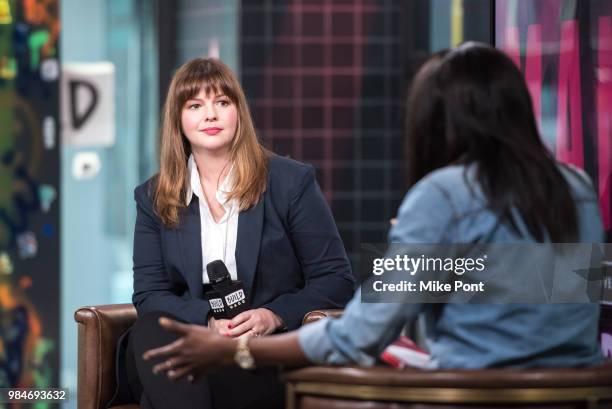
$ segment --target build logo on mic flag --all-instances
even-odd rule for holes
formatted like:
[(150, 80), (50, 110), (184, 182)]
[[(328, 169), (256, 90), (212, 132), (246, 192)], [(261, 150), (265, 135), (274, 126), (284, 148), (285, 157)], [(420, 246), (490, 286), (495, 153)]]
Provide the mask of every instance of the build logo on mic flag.
[(236, 307), (245, 303), (246, 299), (243, 289), (239, 289), (239, 290), (233, 292), (224, 297), (227, 305), (230, 309), (232, 309)]
[(220, 298), (213, 298), (209, 300), (209, 302), (210, 306), (214, 313), (223, 313), (224, 311), (224, 307), (223, 300)]

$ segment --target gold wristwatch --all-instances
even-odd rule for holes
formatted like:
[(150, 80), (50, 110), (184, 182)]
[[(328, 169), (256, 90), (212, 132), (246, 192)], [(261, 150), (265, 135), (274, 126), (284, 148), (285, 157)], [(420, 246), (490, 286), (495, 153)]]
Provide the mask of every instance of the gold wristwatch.
[(242, 337), (238, 338), (238, 343), (236, 352), (234, 356), (234, 359), (236, 363), (240, 368), (249, 370), (252, 369), (256, 369), (255, 360), (250, 351), (248, 344), (250, 337)]

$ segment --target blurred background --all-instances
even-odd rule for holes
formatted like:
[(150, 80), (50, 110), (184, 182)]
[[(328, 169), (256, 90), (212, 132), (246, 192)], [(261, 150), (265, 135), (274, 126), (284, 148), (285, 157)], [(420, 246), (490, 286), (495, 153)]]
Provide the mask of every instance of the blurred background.
[[(405, 192), (402, 133), (405, 91), (419, 64), (433, 52), (470, 40), (492, 43), (508, 52), (527, 77), (542, 134), (551, 151), (561, 160), (586, 169), (595, 183), (608, 236), (611, 229), (612, 119), (612, 2), (601, 0), (207, 0), (0, 0), (0, 386), (63, 386), (76, 393), (76, 327), (72, 314), (78, 306), (130, 302), (132, 288), (131, 255), (135, 208), (132, 189), (156, 172), (159, 113), (173, 71), (190, 57), (220, 56), (238, 75), (245, 89), (261, 141), (274, 152), (313, 164), (355, 269), (359, 265), (360, 244), (385, 241), (389, 224)], [(65, 407), (77, 407), (74, 398)]]

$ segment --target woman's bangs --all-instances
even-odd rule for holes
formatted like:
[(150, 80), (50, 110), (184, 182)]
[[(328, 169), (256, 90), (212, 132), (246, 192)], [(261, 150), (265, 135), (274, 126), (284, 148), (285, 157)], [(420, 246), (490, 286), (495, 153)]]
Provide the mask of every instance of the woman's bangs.
[(237, 104), (237, 94), (232, 86), (230, 81), (226, 78), (219, 72), (212, 74), (207, 78), (202, 81), (202, 86), (206, 95), (224, 95), (228, 97), (232, 102), (232, 103)]
[(206, 96), (212, 95), (216, 96), (221, 94), (226, 96), (235, 104), (238, 102), (237, 95), (235, 91), (228, 81), (224, 78), (220, 72), (209, 72), (202, 75), (194, 75), (187, 78), (180, 86), (177, 94), (178, 98), (179, 106), (183, 107), (185, 103), (196, 96), (203, 89)]

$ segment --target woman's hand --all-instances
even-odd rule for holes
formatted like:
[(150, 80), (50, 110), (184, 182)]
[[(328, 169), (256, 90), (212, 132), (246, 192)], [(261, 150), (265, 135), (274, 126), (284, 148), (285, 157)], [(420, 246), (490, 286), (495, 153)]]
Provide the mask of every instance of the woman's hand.
[(164, 346), (147, 351), (143, 355), (144, 360), (159, 358), (165, 359), (153, 367), (153, 373), (166, 372), (168, 377), (173, 380), (185, 377), (191, 381), (203, 373), (225, 364), (231, 364), (236, 341), (221, 336), (211, 329), (201, 326), (181, 323), (167, 318), (160, 318), (160, 325), (165, 329), (181, 336), (182, 337), (173, 342)]
[(258, 308), (243, 312), (234, 317), (229, 324), (229, 330), (228, 335), (232, 337), (244, 336), (261, 336), (270, 334), (283, 325), (282, 320), (277, 315), (267, 308)]
[(208, 327), (220, 335), (225, 336), (229, 336), (229, 332), (230, 328), (229, 325), (231, 321), (232, 320), (224, 319), (216, 319), (212, 317), (211, 317), (208, 322)]

